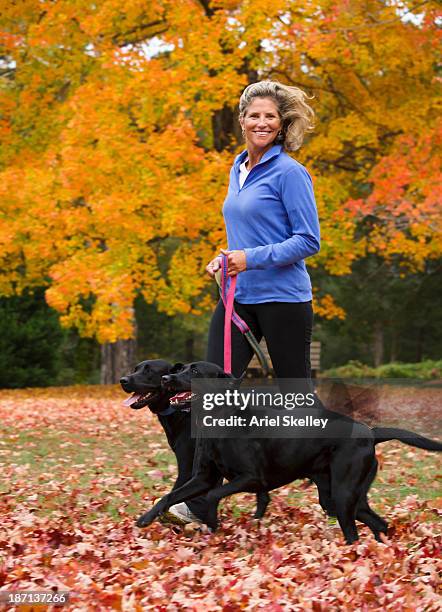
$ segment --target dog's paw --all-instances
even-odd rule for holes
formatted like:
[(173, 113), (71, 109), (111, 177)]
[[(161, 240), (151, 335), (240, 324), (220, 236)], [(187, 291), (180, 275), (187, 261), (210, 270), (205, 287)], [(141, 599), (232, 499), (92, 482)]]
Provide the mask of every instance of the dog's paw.
[(156, 515), (154, 515), (150, 512), (147, 512), (139, 517), (136, 522), (136, 526), (140, 528), (144, 528), (147, 527), (153, 523), (156, 518)]

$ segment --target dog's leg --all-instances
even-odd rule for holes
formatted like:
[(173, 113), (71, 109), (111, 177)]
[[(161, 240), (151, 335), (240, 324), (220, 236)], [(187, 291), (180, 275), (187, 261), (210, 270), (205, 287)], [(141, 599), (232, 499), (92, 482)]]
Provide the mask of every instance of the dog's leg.
[(353, 542), (358, 540), (358, 534), (355, 521), (355, 511), (356, 497), (354, 493), (345, 489), (341, 489), (336, 493), (337, 501), (336, 499), (337, 518), (345, 538), (347, 544), (352, 544)]
[(388, 523), (373, 511), (370, 507), (367, 500), (365, 500), (358, 508), (356, 516), (357, 520), (361, 521), (369, 527), (373, 533), (376, 540), (381, 542), (380, 533), (387, 534), (388, 527)]
[[(371, 509), (365, 493), (360, 499), (356, 515), (357, 520), (367, 525), (372, 531), (377, 541), (381, 541), (380, 532), (387, 533), (388, 524)], [(321, 506), (328, 516), (336, 516), (336, 508), (330, 494), (330, 478), (326, 475), (316, 476), (312, 479), (318, 487), (319, 501)], [(376, 464), (373, 471), (370, 474), (367, 484), (367, 491), (376, 474)]]
[(232, 480), (232, 481), (209, 491), (207, 495), (208, 507), (206, 524), (214, 531), (217, 529), (218, 524), (217, 515), (218, 506), (221, 499), (235, 493), (250, 491), (253, 491), (259, 484), (248, 475), (240, 475)]
[(382, 541), (380, 537), (380, 532), (387, 534), (388, 523), (378, 515), (370, 508), (367, 497), (368, 491), (377, 473), (378, 463), (375, 457), (373, 459), (372, 466), (366, 480), (363, 485), (364, 491), (360, 498), (357, 508), (356, 519), (367, 525), (373, 533), (377, 541)]
[(137, 527), (147, 527), (159, 516), (168, 510), (172, 505), (183, 502), (205, 493), (213, 487), (216, 481), (208, 475), (197, 474), (190, 480), (181, 487), (172, 491), (155, 504), (152, 509), (139, 517), (136, 523)]
[(372, 450), (367, 447), (354, 447), (345, 445), (332, 457), (331, 472), (332, 498), (336, 505), (337, 518), (347, 543), (350, 544), (359, 539), (355, 521), (358, 501), (366, 494), (367, 488), (363, 486), (367, 481), (373, 462)]
[(330, 473), (326, 474), (315, 474), (311, 479), (316, 485), (318, 490), (319, 498), (319, 502), (322, 508), (327, 515), (331, 517), (336, 517), (336, 507), (334, 502), (331, 496), (331, 490)]
[(264, 515), (266, 511), (267, 507), (270, 502), (270, 497), (268, 493), (263, 491), (256, 493), (257, 503), (257, 507), (254, 516), (257, 519), (261, 519)]

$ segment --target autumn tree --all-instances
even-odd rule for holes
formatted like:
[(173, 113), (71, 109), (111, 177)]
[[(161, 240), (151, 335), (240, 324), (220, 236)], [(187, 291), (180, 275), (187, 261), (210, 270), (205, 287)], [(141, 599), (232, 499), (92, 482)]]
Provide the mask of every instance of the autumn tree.
[[(213, 305), (203, 267), (225, 239), (220, 211), (234, 154), (242, 149), (236, 116), (238, 96), (248, 83), (265, 77), (300, 86), (313, 95), (318, 127), (295, 157), (305, 164), (313, 175), (322, 229), (322, 251), (309, 264), (323, 267), (330, 274), (348, 274), (354, 261), (373, 251), (388, 259), (399, 259), (404, 268), (419, 269), (427, 258), (439, 257), (438, 222), (435, 215), (439, 175), (434, 161), (438, 138), (435, 94), (436, 2), (427, 2), (413, 12), (413, 3), (353, 2), (266, 0), (169, 1), (107, 0), (93, 5), (83, 0), (62, 0), (56, 3), (27, 0), (19, 4), (4, 1), (1, 22), (1, 117), (0, 190), (2, 205), (0, 294), (19, 294), (27, 287), (47, 286), (47, 302), (60, 313), (61, 322), (101, 341), (106, 364), (115, 364), (106, 380), (114, 379), (130, 360), (131, 348), (125, 341), (135, 337), (134, 298), (139, 295), (169, 314), (181, 312), (196, 316)], [(316, 288), (316, 311), (323, 316), (345, 316), (332, 297)]]
[[(331, 274), (351, 274), (353, 261), (370, 255), (379, 261), (378, 281), (382, 283), (384, 262), (389, 266), (390, 274), (399, 278), (418, 272), (426, 274), (426, 262), (441, 258), (441, 221), (439, 209), (442, 194), (441, 189), (440, 152), (442, 123), (438, 111), (440, 96), (437, 56), (441, 36), (438, 27), (438, 5), (432, 2), (387, 4), (383, 2), (326, 2), (302, 7), (294, 6), (280, 19), (277, 37), (272, 40), (277, 58), (271, 75), (313, 92), (317, 98), (319, 123), (316, 134), (301, 152), (305, 164), (313, 171), (324, 239), (322, 251), (312, 262)], [(382, 358), (384, 331), (380, 321), (375, 319), (373, 326), (374, 362)]]

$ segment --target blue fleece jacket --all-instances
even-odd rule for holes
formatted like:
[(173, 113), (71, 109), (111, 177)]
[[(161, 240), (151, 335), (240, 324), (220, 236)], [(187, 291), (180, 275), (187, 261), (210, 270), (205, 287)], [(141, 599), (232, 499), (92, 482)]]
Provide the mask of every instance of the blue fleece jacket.
[(223, 208), (229, 250), (245, 250), (247, 270), (238, 274), (235, 298), (239, 303), (288, 302), (304, 302), (312, 299), (311, 284), (304, 260), (320, 250), (320, 234), (318, 217), (311, 178), (305, 167), (284, 152), (281, 145), (273, 145), (263, 156), (260, 162), (252, 168), (241, 189), (239, 183), (239, 166), (247, 158), (247, 149), (236, 157), (230, 173), (230, 184)]

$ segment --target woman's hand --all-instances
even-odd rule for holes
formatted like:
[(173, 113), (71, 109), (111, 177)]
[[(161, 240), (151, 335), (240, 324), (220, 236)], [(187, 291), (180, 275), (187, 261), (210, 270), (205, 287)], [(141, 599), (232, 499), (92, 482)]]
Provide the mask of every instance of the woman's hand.
[(221, 253), (227, 256), (228, 262), (228, 276), (230, 277), (235, 276), (239, 273), (246, 270), (246, 256), (245, 251), (241, 250), (236, 250), (228, 251), (230, 250), (221, 249)]
[(221, 260), (220, 256), (217, 256), (217, 257), (210, 261), (208, 265), (205, 267), (206, 271), (212, 279), (213, 278), (214, 278), (216, 272), (220, 269), (221, 265)]

